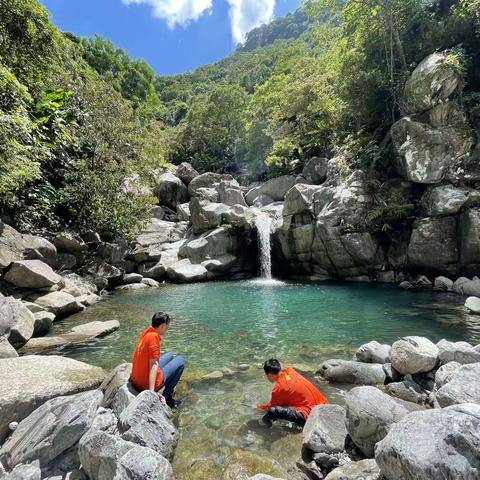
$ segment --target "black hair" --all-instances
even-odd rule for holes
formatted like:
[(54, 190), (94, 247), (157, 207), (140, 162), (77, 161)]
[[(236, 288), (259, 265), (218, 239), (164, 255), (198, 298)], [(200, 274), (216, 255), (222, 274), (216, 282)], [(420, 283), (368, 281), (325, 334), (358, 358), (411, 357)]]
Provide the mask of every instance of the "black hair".
[(280, 373), (282, 369), (281, 366), (280, 362), (276, 359), (270, 359), (265, 362), (263, 367), (265, 372), (265, 374), (276, 374)]
[(153, 315), (152, 320), (152, 327), (155, 328), (159, 327), (160, 325), (165, 324), (169, 325), (171, 321), (171, 317), (167, 313), (163, 312), (158, 312)]

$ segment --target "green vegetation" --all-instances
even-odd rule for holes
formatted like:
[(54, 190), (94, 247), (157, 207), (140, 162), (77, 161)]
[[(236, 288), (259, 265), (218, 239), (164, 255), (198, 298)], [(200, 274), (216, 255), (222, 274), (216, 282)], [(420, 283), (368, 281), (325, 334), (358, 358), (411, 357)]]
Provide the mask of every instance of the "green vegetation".
[[(408, 75), (427, 54), (450, 48), (452, 61), (463, 71), (466, 83), (465, 104), (473, 124), (478, 130), (480, 123), (480, 4), (479, 0), (306, 0), (304, 9), (252, 31), (244, 43), (230, 57), (189, 74), (159, 78), (145, 62), (130, 59), (126, 53), (100, 37), (85, 39), (59, 32), (50, 22), (47, 11), (34, 0), (0, 0), (0, 212), (14, 216), (17, 226), (32, 229), (56, 229), (66, 225), (80, 231), (92, 228), (109, 237), (133, 235), (147, 217), (151, 198), (122, 191), (123, 180), (136, 173), (146, 185), (153, 169), (188, 160), (200, 171), (232, 172), (252, 180), (300, 170), (306, 160), (315, 155), (340, 155), (343, 174), (361, 167), (372, 179), (383, 184), (393, 176), (392, 153), (388, 133), (391, 125), (404, 113), (403, 85)], [(410, 204), (379, 201), (372, 211), (372, 229), (384, 232), (410, 216)]]

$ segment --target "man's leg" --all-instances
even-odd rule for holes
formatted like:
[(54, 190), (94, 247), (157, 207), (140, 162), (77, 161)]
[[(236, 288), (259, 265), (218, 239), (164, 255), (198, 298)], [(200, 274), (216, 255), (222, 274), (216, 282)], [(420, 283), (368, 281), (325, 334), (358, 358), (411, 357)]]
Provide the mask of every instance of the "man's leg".
[(159, 366), (163, 371), (163, 369), (168, 363), (174, 359), (174, 355), (173, 354), (168, 352), (169, 353), (161, 354), (159, 362)]
[(262, 419), (265, 425), (269, 425), (277, 420), (285, 420), (296, 424), (302, 427), (305, 425), (305, 419), (301, 413), (292, 408), (288, 407), (275, 406), (269, 408), (267, 413)]
[(185, 359), (181, 356), (177, 356), (172, 359), (162, 368), (164, 383), (163, 385), (164, 387), (163, 395), (167, 401), (167, 403), (174, 399), (173, 398), (174, 390), (180, 379), (185, 367)]

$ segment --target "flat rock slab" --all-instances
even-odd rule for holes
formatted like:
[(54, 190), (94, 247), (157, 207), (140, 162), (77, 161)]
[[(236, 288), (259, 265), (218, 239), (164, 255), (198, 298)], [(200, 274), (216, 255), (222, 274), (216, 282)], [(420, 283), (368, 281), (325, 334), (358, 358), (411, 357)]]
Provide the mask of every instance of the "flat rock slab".
[(109, 321), (95, 321), (72, 328), (71, 332), (57, 336), (33, 338), (19, 351), (23, 354), (33, 354), (52, 350), (65, 347), (76, 344), (82, 344), (90, 341), (96, 338), (102, 338), (112, 333), (118, 329), (120, 325), (116, 319)]
[(58, 284), (61, 280), (60, 275), (56, 274), (51, 267), (40, 260), (25, 260), (14, 262), (13, 263), (5, 276), (5, 280), (18, 287), (25, 288), (33, 288), (33, 289), (52, 286)]
[(4, 441), (9, 432), (8, 424), (14, 421), (19, 422), (25, 418), (37, 408), (48, 400), (57, 396), (68, 395), (96, 388), (103, 380), (105, 373), (103, 369), (65, 357), (55, 356), (36, 356), (35, 355), (17, 358), (0, 359), (0, 421), (0, 443)]

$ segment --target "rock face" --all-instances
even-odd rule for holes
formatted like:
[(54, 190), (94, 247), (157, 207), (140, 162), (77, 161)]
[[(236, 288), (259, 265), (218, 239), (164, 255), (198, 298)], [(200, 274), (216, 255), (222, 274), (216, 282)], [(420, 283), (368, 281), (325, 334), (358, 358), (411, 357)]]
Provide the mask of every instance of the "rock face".
[(347, 435), (347, 431), (345, 425), (345, 408), (340, 405), (329, 404), (325, 405), (319, 405), (312, 410), (308, 418), (302, 433), (302, 445), (313, 452), (331, 454), (343, 452), (345, 448), (345, 439)]
[(80, 464), (77, 453), (75, 451), (76, 461), (73, 466), (71, 455), (67, 455), (68, 459), (62, 458), (69, 449), (75, 446), (92, 423), (103, 396), (99, 389), (70, 396), (53, 398), (45, 403), (20, 422), (16, 430), (4, 444), (0, 451), (0, 457), (3, 463), (12, 468), (16, 465), (36, 460), (40, 460), (40, 467), (44, 473), (65, 473), (73, 468), (78, 468)]
[(413, 337), (406, 337), (394, 343), (391, 349), (391, 363), (394, 369), (403, 374), (413, 374), (431, 371), (437, 364), (439, 351), (437, 346), (427, 339), (423, 337), (411, 336)]
[(347, 395), (346, 400), (346, 426), (348, 432), (356, 446), (360, 449), (365, 456), (369, 457), (373, 457), (376, 443), (383, 439), (387, 434), (392, 425), (399, 421), (410, 412), (419, 408), (417, 405), (408, 403), (391, 397), (374, 387), (365, 386), (352, 389)]
[(390, 363), (390, 355), (391, 345), (383, 345), (376, 341), (372, 341), (368, 343), (363, 345), (358, 349), (356, 353), (356, 357), (357, 361), (367, 363), (379, 363), (381, 364)]
[(385, 383), (386, 375), (382, 365), (378, 364), (368, 364), (345, 360), (328, 360), (322, 364), (316, 373), (324, 379), (333, 383), (339, 383), (363, 385), (379, 385)]
[(387, 436), (376, 445), (375, 458), (383, 473), (388, 479), (417, 480), (430, 480), (439, 478), (450, 479), (460, 479), (477, 478), (480, 470), (480, 457), (478, 453), (478, 447), (480, 443), (480, 431), (479, 427), (480, 411), (480, 406), (469, 403), (441, 409), (435, 409), (412, 413), (405, 417), (396, 424), (392, 426)]
[(45, 287), (49, 287), (57, 284), (61, 281), (61, 277), (53, 271), (50, 266), (39, 260), (25, 260), (23, 261), (18, 261), (13, 263), (5, 276), (5, 280), (18, 287), (35, 289)]
[(52, 356), (27, 356), (25, 357), (4, 359), (0, 360), (0, 370), (2, 374), (0, 378), (0, 443), (4, 440), (9, 431), (8, 426), (10, 422), (15, 421), (19, 422), (25, 418), (38, 407), (50, 399), (55, 397), (77, 393), (97, 387), (103, 379), (105, 374), (101, 368), (96, 367), (64, 357)]
[(167, 458), (171, 458), (178, 439), (178, 434), (170, 419), (170, 414), (169, 409), (161, 404), (158, 394), (148, 391), (143, 391), (136, 397), (120, 415), (119, 424), (119, 429), (123, 439), (152, 449), (161, 455)]
[(441, 407), (446, 407), (452, 405), (471, 402), (480, 404), (480, 363), (473, 363), (461, 367), (454, 371), (450, 378), (436, 393), (436, 400)]

